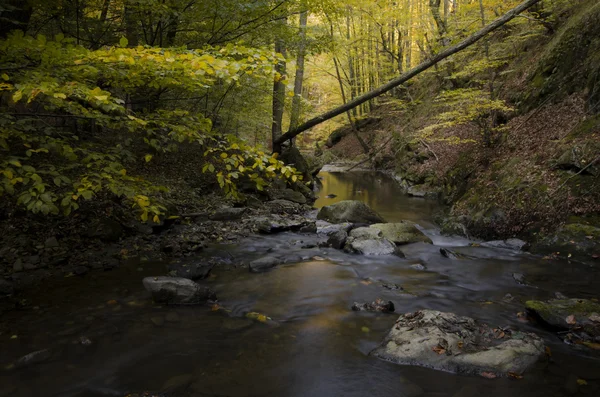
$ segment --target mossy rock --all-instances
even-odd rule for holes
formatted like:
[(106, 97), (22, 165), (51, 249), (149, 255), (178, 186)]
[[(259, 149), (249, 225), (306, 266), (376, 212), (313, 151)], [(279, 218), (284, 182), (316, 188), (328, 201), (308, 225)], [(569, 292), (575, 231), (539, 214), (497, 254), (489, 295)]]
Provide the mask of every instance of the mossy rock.
[(596, 164), (590, 166), (590, 163), (595, 160), (600, 152), (600, 142), (591, 140), (563, 148), (560, 152), (561, 153), (554, 162), (554, 166), (560, 169), (578, 172), (585, 170), (581, 175), (589, 175), (596, 176), (600, 175), (600, 165)]
[(525, 303), (528, 312), (548, 325), (556, 329), (567, 329), (583, 327), (588, 333), (595, 336), (600, 334), (600, 302), (584, 299), (563, 299), (561, 300), (539, 301), (532, 300)]
[(413, 222), (407, 221), (403, 221), (399, 223), (393, 223), (377, 224), (371, 225), (371, 228), (381, 231), (383, 237), (391, 241), (397, 245), (409, 244), (419, 242), (432, 243), (431, 239), (426, 236), (417, 228)]
[(366, 204), (360, 201), (354, 200), (345, 200), (334, 204), (327, 206), (321, 208), (317, 216), (317, 219), (327, 221), (333, 223), (342, 223), (346, 222), (371, 224), (376, 223), (384, 223), (385, 221), (380, 215)]
[(600, 254), (600, 228), (594, 225), (578, 223), (570, 223), (561, 227), (553, 234), (542, 238), (532, 246), (532, 252), (537, 253), (554, 253), (559, 252), (565, 255), (571, 255), (573, 259), (585, 261), (592, 260), (594, 255)]

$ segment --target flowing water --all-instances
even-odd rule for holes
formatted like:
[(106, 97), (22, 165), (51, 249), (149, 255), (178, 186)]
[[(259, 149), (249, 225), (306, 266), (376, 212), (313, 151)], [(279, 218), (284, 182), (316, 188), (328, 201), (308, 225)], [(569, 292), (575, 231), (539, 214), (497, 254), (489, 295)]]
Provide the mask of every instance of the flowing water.
[[(69, 278), (47, 282), (28, 298), (26, 309), (3, 315), (0, 340), (0, 396), (123, 396), (130, 392), (150, 391), (171, 396), (413, 396), (563, 396), (578, 391), (599, 396), (600, 362), (598, 353), (563, 344), (554, 334), (517, 318), (526, 299), (549, 299), (558, 291), (571, 297), (598, 298), (598, 269), (584, 264), (557, 262), (510, 251), (469, 246), (465, 239), (440, 236), (431, 218), (439, 206), (434, 202), (404, 196), (391, 179), (376, 173), (360, 172), (343, 174), (323, 173), (323, 187), (317, 207), (345, 199), (360, 199), (391, 221), (406, 219), (416, 221), (435, 244), (413, 244), (402, 248), (407, 257), (363, 257), (325, 248), (306, 248), (324, 240), (319, 236), (285, 233), (273, 236), (255, 236), (235, 245), (212, 247), (201, 255), (229, 257), (233, 262), (251, 260), (269, 252), (298, 259), (264, 274), (251, 274), (245, 269), (216, 269), (206, 282), (216, 291), (221, 305), (227, 312), (208, 306), (161, 307), (152, 304), (140, 281), (144, 276), (164, 274), (164, 264), (157, 263), (122, 267), (111, 272), (90, 274), (84, 280)], [(430, 308), (470, 316), (497, 326), (508, 325), (543, 336), (552, 356), (521, 379), (485, 379), (384, 362), (368, 355), (392, 326), (398, 315), (351, 312), (351, 303), (372, 301), (379, 297), (394, 302), (398, 313)], [(40, 362), (19, 368), (13, 364), (22, 355), (48, 348)], [(472, 258), (452, 261), (439, 255), (440, 245), (468, 255)], [(258, 312), (273, 319), (263, 323), (244, 317), (247, 312)], [(517, 284), (511, 274), (526, 273), (531, 286)], [(404, 290), (383, 289), (382, 282), (400, 284)], [(508, 292), (515, 298), (509, 303), (502, 299)], [(416, 264), (424, 265), (425, 271), (410, 267)]]

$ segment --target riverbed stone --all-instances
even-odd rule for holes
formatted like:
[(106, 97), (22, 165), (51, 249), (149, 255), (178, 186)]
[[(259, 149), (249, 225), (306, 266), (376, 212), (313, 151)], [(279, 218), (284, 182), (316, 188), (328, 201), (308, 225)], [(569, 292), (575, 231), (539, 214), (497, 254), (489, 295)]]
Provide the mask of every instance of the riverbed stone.
[(340, 230), (335, 233), (329, 236), (329, 239), (327, 240), (327, 244), (336, 249), (342, 249), (344, 246), (348, 237), (348, 233), (344, 230)]
[(57, 238), (54, 236), (49, 238), (45, 241), (45, 244), (44, 244), (46, 248), (58, 248), (59, 246), (59, 244)]
[(143, 284), (146, 290), (150, 292), (155, 303), (169, 304), (197, 304), (216, 299), (216, 295), (210, 288), (201, 286), (193, 281), (185, 278), (160, 276), (162, 277), (147, 277), (143, 279)]
[(396, 223), (384, 223), (371, 225), (370, 227), (381, 231), (383, 237), (393, 242), (398, 245), (401, 245), (419, 242), (432, 243), (431, 239), (423, 234), (415, 225), (415, 223), (408, 221), (404, 221)]
[(288, 188), (280, 190), (278, 189), (269, 190), (269, 197), (273, 200), (286, 200), (294, 203), (301, 204), (307, 204), (307, 198), (301, 193)]
[(349, 236), (355, 239), (379, 239), (384, 236), (382, 236), (382, 232), (378, 229), (367, 227), (358, 227), (350, 231)]
[(479, 244), (484, 247), (506, 249), (518, 251), (528, 249), (529, 245), (528, 243), (520, 239), (512, 238), (513, 239), (501, 240), (495, 240), (486, 242)]
[(261, 258), (260, 258), (250, 262), (249, 267), (250, 271), (256, 273), (263, 272), (275, 267), (284, 262), (280, 258), (273, 256), (266, 256)]
[(510, 373), (521, 374), (534, 365), (546, 353), (543, 341), (535, 334), (492, 328), (471, 318), (432, 310), (423, 310), (401, 315), (381, 345), (374, 349), (370, 354), (382, 359), (399, 364), (421, 366), (449, 372), (475, 375), (490, 372), (497, 376), (506, 376)]
[(114, 241), (118, 241), (121, 237), (123, 233), (123, 229), (122, 225), (118, 222), (114, 220), (107, 218), (102, 218), (91, 224), (91, 225), (87, 231), (87, 236), (93, 238), (97, 238), (104, 241), (110, 242)]
[(288, 231), (299, 231), (299, 230), (309, 226), (314, 225), (315, 221), (302, 217), (283, 217), (279, 215), (273, 215), (266, 217), (261, 217), (256, 219), (256, 227), (260, 233), (266, 234), (270, 234)]
[(566, 330), (575, 330), (579, 333), (584, 333), (592, 338), (600, 336), (600, 303), (586, 299), (555, 299), (547, 301), (527, 301), (525, 305), (529, 313), (546, 324), (555, 329)]
[(343, 231), (347, 233), (353, 228), (353, 224), (348, 222), (337, 224), (332, 224), (328, 222), (321, 220), (316, 221), (317, 230), (317, 234), (322, 235), (330, 236), (340, 231)]
[(381, 313), (391, 313), (395, 311), (395, 304), (391, 301), (385, 301), (382, 299), (378, 299), (373, 302), (367, 303), (362, 303), (354, 302), (351, 308), (354, 311), (383, 312)]
[(387, 240), (382, 238), (376, 239), (357, 239), (349, 238), (345, 247), (346, 251), (352, 252), (368, 256), (391, 255), (396, 254), (396, 246), (391, 242)]
[(232, 221), (241, 219), (243, 215), (247, 212), (247, 208), (223, 207), (225, 208), (218, 209), (214, 214), (209, 217), (210, 220), (217, 221)]
[(333, 223), (343, 223), (345, 222), (371, 224), (378, 223), (384, 223), (385, 221), (378, 213), (373, 210), (366, 204), (360, 201), (354, 200), (345, 200), (334, 204), (320, 208), (317, 219), (327, 221)]
[(169, 265), (169, 270), (171, 275), (175, 276), (189, 279), (194, 280), (199, 280), (204, 279), (208, 276), (215, 265), (215, 262), (205, 262), (201, 260), (197, 259), (191, 260), (181, 260), (176, 262)]

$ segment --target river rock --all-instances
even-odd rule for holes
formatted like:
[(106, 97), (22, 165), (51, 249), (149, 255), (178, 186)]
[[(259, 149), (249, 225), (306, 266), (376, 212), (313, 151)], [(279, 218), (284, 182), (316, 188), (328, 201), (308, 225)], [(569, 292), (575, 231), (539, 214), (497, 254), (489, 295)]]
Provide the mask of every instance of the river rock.
[(373, 350), (370, 354), (385, 360), (399, 364), (421, 366), (449, 372), (465, 374), (475, 374), (492, 373), (496, 376), (505, 376), (510, 373), (521, 374), (535, 364), (545, 353), (545, 348), (542, 340), (534, 334), (515, 331), (494, 329), (471, 318), (432, 310), (422, 310), (412, 313), (401, 315), (381, 345)]
[(88, 237), (94, 238), (98, 238), (104, 241), (110, 242), (119, 240), (123, 233), (123, 228), (120, 223), (111, 219), (107, 218), (102, 218), (93, 223), (89, 228), (86, 233)]
[(377, 299), (377, 300), (371, 303), (359, 303), (355, 302), (351, 307), (353, 311), (361, 311), (376, 312), (391, 313), (395, 311), (395, 307), (393, 301), (385, 301), (381, 299)]
[(155, 302), (165, 304), (197, 304), (216, 299), (215, 293), (207, 287), (202, 286), (189, 279), (176, 277), (147, 277), (143, 279), (143, 284), (146, 290), (150, 292)]
[(264, 257), (250, 262), (249, 267), (250, 271), (256, 273), (265, 271), (275, 267), (283, 262), (282, 260), (276, 257), (272, 256), (266, 256)]
[(269, 198), (272, 200), (286, 200), (294, 203), (301, 204), (307, 204), (307, 198), (301, 193), (288, 188), (284, 189), (275, 189), (269, 190)]
[(340, 231), (343, 231), (347, 233), (352, 229), (353, 225), (354, 224), (350, 223), (332, 224), (328, 222), (320, 220), (316, 221), (317, 230), (317, 234), (322, 235), (330, 236)]
[(0, 279), (0, 296), (7, 295), (11, 295), (14, 291), (13, 284), (1, 278)]
[(269, 213), (274, 214), (297, 214), (302, 211), (302, 207), (300, 204), (287, 200), (279, 199), (269, 201), (264, 204)]
[(515, 250), (516, 251), (525, 250), (529, 247), (528, 243), (524, 241), (519, 239), (513, 238), (514, 239), (500, 240), (490, 241), (479, 244), (484, 247), (495, 248)]
[(546, 324), (555, 329), (564, 330), (573, 330), (587, 334), (592, 338), (600, 336), (600, 303), (585, 299), (555, 299), (547, 301), (527, 301), (525, 305), (529, 313)]
[(381, 231), (383, 237), (399, 245), (419, 242), (432, 243), (432, 240), (426, 236), (417, 228), (413, 222), (407, 221), (403, 221), (399, 223), (387, 223), (370, 225), (372, 226), (370, 227)]
[(449, 259), (459, 259), (463, 256), (462, 255), (456, 252), (446, 248), (440, 248), (440, 254), (445, 257)]
[(217, 221), (232, 221), (241, 219), (243, 215), (247, 212), (247, 208), (224, 207), (225, 208), (218, 209), (214, 214), (209, 217), (210, 220)]
[(44, 244), (46, 248), (58, 248), (59, 246), (59, 244), (57, 238), (53, 236), (47, 239)]
[(310, 227), (314, 230), (315, 227), (311, 227), (316, 223), (314, 221), (301, 217), (287, 217), (285, 218), (279, 215), (270, 215), (272, 216), (257, 218), (256, 221), (256, 226), (259, 232), (266, 234), (270, 234), (288, 231), (298, 231), (303, 228)]
[(376, 239), (362, 239), (348, 238), (347, 242), (344, 249), (347, 251), (369, 256), (387, 255), (391, 255), (396, 253), (396, 246), (388, 240), (382, 238)]
[(328, 206), (322, 207), (317, 215), (317, 219), (335, 223), (342, 223), (346, 222), (372, 224), (375, 223), (383, 223), (385, 222), (380, 215), (363, 202), (355, 200), (345, 200)]
[(194, 260), (186, 262), (179, 261), (175, 263), (169, 265), (170, 274), (175, 276), (189, 279), (194, 280), (198, 280), (205, 279), (210, 273), (212, 269), (215, 265), (215, 263), (206, 263), (199, 260)]
[(14, 365), (15, 368), (21, 368), (32, 365), (41, 363), (46, 361), (52, 357), (52, 351), (48, 349), (44, 349), (37, 351), (33, 352), (26, 355), (17, 360)]
[(335, 233), (329, 236), (329, 239), (327, 240), (327, 244), (336, 249), (342, 249), (344, 246), (348, 237), (348, 233), (344, 230), (340, 230)]

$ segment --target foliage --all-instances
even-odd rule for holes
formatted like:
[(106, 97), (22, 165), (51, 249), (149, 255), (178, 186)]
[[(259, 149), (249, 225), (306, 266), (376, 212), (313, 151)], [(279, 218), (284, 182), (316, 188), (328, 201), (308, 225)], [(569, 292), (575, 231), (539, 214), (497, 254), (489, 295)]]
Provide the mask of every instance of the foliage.
[[(208, 147), (207, 155), (218, 148), (222, 157), (232, 150), (238, 157), (238, 170), (253, 159), (256, 164), (272, 161), (249, 146), (219, 146), (219, 139), (211, 127), (212, 122), (200, 113), (176, 108), (137, 109), (131, 100), (140, 90), (149, 89), (167, 91), (179, 96), (198, 96), (216, 86), (235, 83), (243, 78), (264, 79), (272, 73), (273, 66), (280, 58), (271, 51), (230, 45), (217, 49), (209, 47), (202, 50), (166, 49), (139, 46), (127, 49), (127, 39), (121, 39), (120, 45), (89, 50), (59, 35), (52, 41), (39, 34), (36, 38), (17, 33), (0, 42), (3, 111), (0, 115), (0, 148), (3, 154), (0, 164), (0, 195), (9, 195), (21, 206), (32, 212), (46, 214), (70, 213), (79, 207), (80, 200), (91, 200), (103, 192), (109, 192), (130, 201), (143, 220), (152, 219), (156, 221), (165, 208), (150, 198), (164, 189), (127, 173), (127, 166), (152, 161), (154, 155), (175, 150), (182, 143), (197, 144), (199, 152)], [(297, 179), (292, 170), (273, 159), (273, 168), (256, 166), (263, 177), (268, 179), (278, 172), (291, 180)], [(234, 174), (225, 175), (215, 168), (215, 177), (228, 194), (235, 194), (230, 184)], [(140, 144), (146, 147), (145, 153), (135, 153)], [(265, 178), (256, 176), (257, 185), (263, 185)]]

